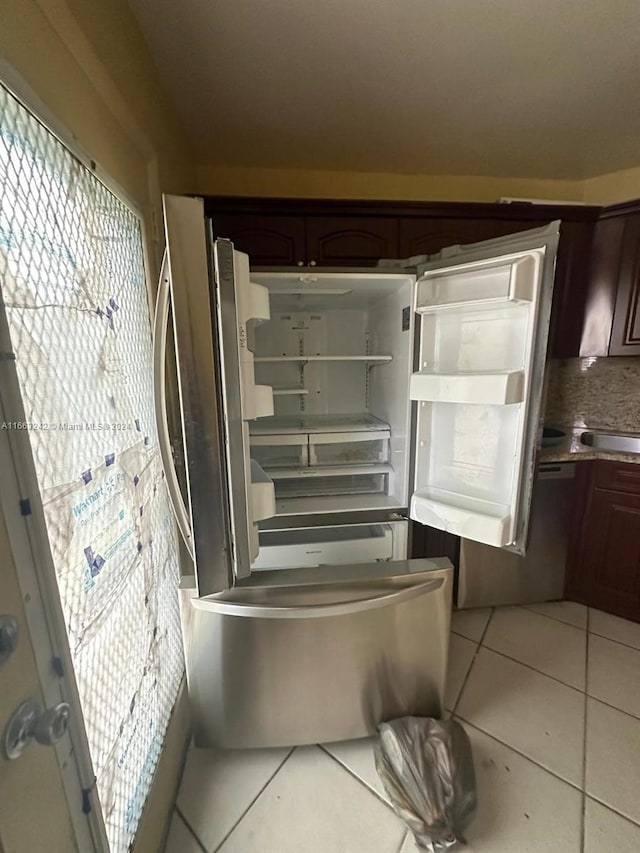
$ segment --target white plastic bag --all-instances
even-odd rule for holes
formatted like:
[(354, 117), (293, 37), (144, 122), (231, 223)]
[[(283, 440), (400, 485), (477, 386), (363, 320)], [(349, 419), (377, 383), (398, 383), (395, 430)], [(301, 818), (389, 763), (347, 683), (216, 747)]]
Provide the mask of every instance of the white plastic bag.
[(460, 724), (452, 720), (441, 721), (430, 718), (404, 717), (379, 725), (379, 739), (375, 746), (375, 759), (377, 771), (396, 812), (412, 831), (418, 848), (435, 853), (441, 853), (457, 843), (465, 843), (463, 832), (471, 820), (477, 804), (475, 775), (469, 738)]

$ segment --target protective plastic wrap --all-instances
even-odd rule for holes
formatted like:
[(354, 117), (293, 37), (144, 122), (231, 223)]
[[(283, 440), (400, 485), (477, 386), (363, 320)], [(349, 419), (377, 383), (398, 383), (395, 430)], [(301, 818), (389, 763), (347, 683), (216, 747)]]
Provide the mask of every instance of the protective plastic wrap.
[(0, 287), (27, 421), (0, 424), (3, 429), (24, 429), (29, 436), (101, 805), (112, 853), (129, 851), (149, 788), (183, 672), (178, 596), (179, 570), (178, 543), (163, 475), (154, 416), (151, 329), (141, 227), (137, 214), (113, 194), (0, 85)]
[(463, 832), (473, 816), (477, 804), (475, 775), (469, 738), (460, 724), (452, 720), (441, 721), (430, 718), (405, 717), (381, 724), (378, 728), (379, 740), (375, 746), (375, 759), (377, 771), (396, 812), (412, 831), (418, 848), (435, 853), (441, 853), (459, 842), (465, 843)]

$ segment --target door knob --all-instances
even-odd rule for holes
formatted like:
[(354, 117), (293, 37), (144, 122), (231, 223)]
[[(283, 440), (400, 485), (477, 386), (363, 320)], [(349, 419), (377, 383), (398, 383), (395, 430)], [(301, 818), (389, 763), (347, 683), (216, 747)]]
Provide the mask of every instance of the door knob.
[(16, 618), (10, 615), (0, 615), (0, 665), (5, 662), (16, 649), (18, 645), (19, 635), (19, 627)]
[(62, 739), (68, 730), (70, 714), (70, 706), (63, 702), (43, 711), (41, 704), (36, 699), (26, 699), (14, 712), (6, 724), (3, 738), (5, 755), (9, 759), (15, 759), (19, 757), (33, 740), (43, 745), (53, 745)]
[(304, 261), (300, 260), (298, 260), (296, 265), (299, 267), (305, 266), (304, 265)]

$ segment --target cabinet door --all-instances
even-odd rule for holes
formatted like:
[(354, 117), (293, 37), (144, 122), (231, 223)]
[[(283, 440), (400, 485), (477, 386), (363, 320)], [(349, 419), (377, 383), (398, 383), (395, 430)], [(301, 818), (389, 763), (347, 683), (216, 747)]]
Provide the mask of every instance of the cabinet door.
[(326, 266), (375, 266), (380, 258), (398, 258), (398, 222), (397, 218), (371, 217), (308, 217), (306, 221), (307, 245), (307, 256), (311, 265)]
[(582, 481), (583, 499), (576, 504), (567, 574), (566, 597), (625, 618), (640, 622), (640, 493), (612, 491), (595, 485), (601, 480), (600, 466), (630, 467), (614, 463), (598, 462), (588, 466), (581, 464), (578, 473)]
[[(585, 278), (584, 287), (584, 315), (581, 334), (580, 346), (577, 354), (582, 357), (608, 355), (620, 268), (625, 221), (623, 216), (612, 216), (598, 220), (593, 227), (588, 274)], [(573, 278), (572, 285), (574, 294), (580, 292), (579, 283)]]
[(567, 358), (579, 356), (586, 314), (587, 283), (593, 235), (593, 223), (589, 221), (562, 221), (561, 225), (555, 277), (549, 337), (549, 358)]
[(609, 351), (609, 355), (640, 355), (640, 214), (627, 217), (625, 224), (622, 245), (617, 293), (614, 311), (613, 324)]
[(214, 237), (226, 238), (232, 241), (236, 249), (249, 255), (252, 266), (291, 266), (306, 264), (305, 226), (303, 217), (235, 214), (212, 214)]
[(535, 227), (537, 223), (525, 220), (505, 219), (492, 219), (450, 218), (442, 219), (426, 218), (405, 218), (400, 221), (399, 235), (400, 257), (408, 257), (424, 254), (433, 254), (450, 245), (473, 243), (513, 233)]

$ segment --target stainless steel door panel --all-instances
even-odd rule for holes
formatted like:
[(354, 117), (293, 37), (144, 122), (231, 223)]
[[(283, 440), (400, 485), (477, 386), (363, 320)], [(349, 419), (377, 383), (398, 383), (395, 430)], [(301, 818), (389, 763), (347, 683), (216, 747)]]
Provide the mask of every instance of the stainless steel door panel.
[(225, 590), (231, 585), (233, 576), (229, 542), (228, 499), (222, 437), (220, 404), (223, 389), (218, 360), (215, 324), (212, 319), (215, 314), (207, 255), (207, 242), (202, 200), (175, 196), (164, 196), (163, 201), (179, 389), (193, 549), (199, 595)]
[(183, 618), (191, 710), (197, 745), (237, 748), (262, 747), (326, 742), (372, 735), (381, 721), (408, 714), (441, 716), (446, 673), (453, 570), (448, 560), (414, 560), (395, 563), (336, 567), (337, 571), (306, 570), (265, 572), (250, 585), (204, 599), (195, 599), (193, 591), (183, 590)]
[(525, 556), (464, 539), (461, 540), (457, 601), (458, 608), (538, 603), (563, 598), (570, 518), (573, 493), (575, 463), (546, 463), (538, 467), (532, 501), (529, 542)]

